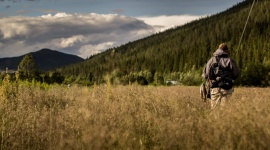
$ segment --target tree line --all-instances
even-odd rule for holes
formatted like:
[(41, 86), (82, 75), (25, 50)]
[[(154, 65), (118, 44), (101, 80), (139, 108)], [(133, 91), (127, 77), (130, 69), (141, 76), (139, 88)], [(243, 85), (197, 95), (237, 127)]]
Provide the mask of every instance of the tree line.
[[(63, 83), (65, 77), (58, 72), (54, 71), (48, 72), (46, 72), (39, 70), (39, 68), (36, 62), (31, 54), (28, 54), (24, 56), (20, 63), (16, 72), (9, 74), (9, 80), (14, 81), (22, 80), (32, 82), (32, 81), (51, 84), (53, 83), (57, 83), (59, 84)], [(6, 71), (7, 72), (2, 72), (0, 75), (0, 83), (1, 83), (8, 73), (8, 67)]]

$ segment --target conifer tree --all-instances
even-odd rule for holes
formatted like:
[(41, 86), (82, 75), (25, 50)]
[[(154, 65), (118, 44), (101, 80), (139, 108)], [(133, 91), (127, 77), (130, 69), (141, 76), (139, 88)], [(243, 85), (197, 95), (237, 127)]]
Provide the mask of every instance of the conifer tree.
[(27, 54), (27, 56), (26, 54), (20, 63), (19, 66), (20, 73), (22, 76), (22, 77), (30, 80), (34, 78), (37, 75), (38, 71), (38, 64), (37, 66), (36, 62), (31, 54)]

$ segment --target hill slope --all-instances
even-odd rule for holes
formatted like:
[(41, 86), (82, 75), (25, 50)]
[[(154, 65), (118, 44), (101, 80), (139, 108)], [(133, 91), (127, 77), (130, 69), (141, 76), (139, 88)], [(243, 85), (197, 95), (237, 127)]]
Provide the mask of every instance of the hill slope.
[[(67, 76), (78, 76), (83, 80), (93, 82), (98, 82), (107, 74), (126, 82), (138, 80), (138, 77), (142, 77), (149, 83), (159, 80), (163, 81), (171, 79), (183, 82), (186, 79), (192, 80), (196, 78), (195, 84), (201, 82), (200, 74), (202, 73), (202, 69), (219, 44), (225, 42), (229, 45), (231, 56), (236, 59), (237, 63), (241, 69), (241, 76), (237, 82), (242, 85), (246, 84), (259, 85), (263, 82), (266, 83), (265, 79), (269, 80), (267, 73), (270, 67), (270, 46), (269, 42), (270, 38), (270, 0), (257, 0), (251, 14), (241, 43), (238, 50), (238, 44), (250, 10), (253, 0), (246, 0), (230, 8), (223, 12), (197, 20), (182, 26), (157, 34), (114, 48), (108, 50), (100, 54), (96, 55), (81, 63), (57, 69)], [(191, 72), (197, 74), (190, 77)]]
[[(77, 63), (83, 61), (84, 59), (74, 55), (67, 54), (53, 50), (47, 49), (42, 49), (36, 52), (32, 52), (30, 53), (33, 57), (38, 65), (40, 70), (47, 71), (45, 70), (50, 70), (54, 69), (58, 67), (62, 67), (67, 65)], [(0, 58), (0, 69), (5, 70), (6, 67), (11, 70), (16, 70), (19, 64), (25, 55), (22, 55), (22, 56), (6, 58)]]

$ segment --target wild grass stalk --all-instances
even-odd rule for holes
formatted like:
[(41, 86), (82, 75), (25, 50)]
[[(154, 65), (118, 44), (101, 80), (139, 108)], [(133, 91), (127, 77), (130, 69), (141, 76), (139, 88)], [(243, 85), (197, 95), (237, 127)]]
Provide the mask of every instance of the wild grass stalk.
[(200, 100), (198, 87), (173, 86), (169, 87), (163, 86), (140, 86), (136, 85), (118, 86), (109, 84), (91, 87), (75, 86), (68, 87), (63, 85), (48, 85), (36, 83), (19, 82), (15, 83), (10, 83), (7, 85), (4, 81), (1, 86), (1, 93), (6, 93), (9, 95), (1, 94), (0, 98), (1, 126), (1, 149), (267, 149), (270, 145), (270, 118), (269, 101), (270, 97), (269, 88), (236, 88), (234, 93), (228, 104), (221, 109), (220, 108), (210, 111), (209, 103), (205, 103)]

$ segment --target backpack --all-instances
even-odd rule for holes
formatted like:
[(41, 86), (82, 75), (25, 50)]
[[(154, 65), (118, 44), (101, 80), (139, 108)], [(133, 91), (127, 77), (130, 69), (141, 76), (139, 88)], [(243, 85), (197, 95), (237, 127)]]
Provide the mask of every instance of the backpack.
[(212, 82), (211, 84), (211, 88), (215, 88), (218, 87), (227, 90), (232, 88), (233, 87), (233, 83), (231, 78), (232, 70), (228, 67), (230, 66), (222, 66), (220, 62), (220, 58), (226, 58), (221, 56), (220, 57), (216, 56), (215, 59), (216, 59), (216, 63), (213, 63), (210, 67), (209, 74), (209, 78)]

